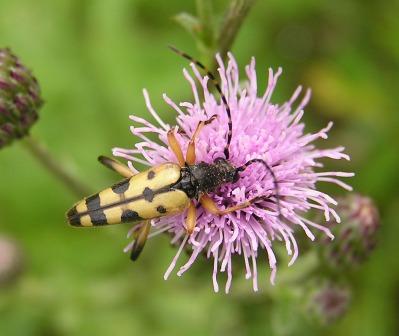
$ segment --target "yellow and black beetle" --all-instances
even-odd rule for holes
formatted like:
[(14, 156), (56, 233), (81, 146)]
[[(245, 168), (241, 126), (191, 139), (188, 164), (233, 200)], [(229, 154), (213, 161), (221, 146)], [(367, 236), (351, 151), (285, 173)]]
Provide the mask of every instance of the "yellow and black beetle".
[(67, 213), (68, 222), (73, 226), (82, 227), (100, 226), (123, 223), (142, 222), (142, 225), (136, 234), (136, 239), (131, 252), (131, 259), (136, 260), (143, 248), (150, 230), (150, 220), (183, 212), (187, 209), (186, 230), (189, 235), (193, 232), (196, 224), (196, 208), (194, 200), (198, 201), (205, 210), (215, 215), (222, 215), (245, 208), (258, 201), (264, 200), (266, 196), (259, 196), (237, 205), (220, 210), (208, 194), (224, 184), (236, 182), (239, 178), (239, 174), (253, 163), (261, 163), (268, 171), (272, 177), (276, 191), (276, 205), (280, 214), (278, 185), (274, 172), (263, 159), (253, 159), (238, 168), (229, 163), (229, 148), (232, 136), (232, 124), (230, 108), (217, 80), (211, 72), (206, 69), (204, 65), (183, 52), (171, 47), (177, 53), (191, 61), (204, 70), (213, 82), (221, 97), (229, 120), (226, 146), (224, 150), (224, 158), (220, 157), (212, 163), (196, 162), (195, 147), (195, 142), (202, 128), (213, 121), (217, 116), (212, 117), (208, 120), (199, 122), (195, 131), (190, 140), (185, 158), (172, 129), (167, 134), (169, 147), (176, 157), (178, 163), (164, 163), (134, 175), (130, 169), (116, 160), (102, 156), (98, 157), (101, 163), (122, 175), (125, 179), (109, 188), (86, 198), (75, 204)]

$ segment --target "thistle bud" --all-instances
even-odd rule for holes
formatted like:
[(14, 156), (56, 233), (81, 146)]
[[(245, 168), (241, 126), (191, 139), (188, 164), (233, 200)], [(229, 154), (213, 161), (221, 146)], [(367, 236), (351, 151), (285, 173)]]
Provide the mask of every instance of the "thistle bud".
[(346, 197), (339, 200), (338, 212), (341, 218), (341, 224), (334, 221), (329, 222), (331, 230), (335, 236), (334, 240), (328, 242), (325, 250), (327, 259), (332, 266), (343, 267), (350, 267), (361, 263), (367, 258), (375, 246), (377, 233), (380, 225), (380, 220), (378, 210), (372, 199), (359, 194), (351, 194)]
[(21, 64), (18, 58), (7, 48), (0, 48), (0, 149), (13, 141), (22, 137), (28, 134), (30, 128), (38, 118), (38, 111), (43, 102), (40, 96), (40, 88), (36, 78), (32, 75), (31, 71)]
[(334, 322), (344, 316), (350, 304), (351, 297), (351, 293), (348, 287), (328, 282), (321, 287), (312, 292), (310, 296), (309, 307), (310, 315), (321, 324), (326, 325)]

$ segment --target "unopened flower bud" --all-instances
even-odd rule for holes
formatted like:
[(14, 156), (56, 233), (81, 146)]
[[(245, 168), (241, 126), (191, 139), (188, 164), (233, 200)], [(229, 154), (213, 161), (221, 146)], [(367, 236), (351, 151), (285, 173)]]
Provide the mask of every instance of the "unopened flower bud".
[(344, 316), (349, 306), (351, 298), (351, 293), (349, 288), (345, 286), (331, 283), (332, 282), (327, 282), (321, 287), (312, 292), (310, 297), (309, 306), (310, 315), (314, 318), (321, 324), (330, 324)]
[(326, 255), (327, 259), (333, 266), (342, 267), (349, 267), (360, 263), (368, 257), (376, 244), (376, 238), (378, 229), (380, 225), (380, 220), (378, 210), (372, 199), (355, 193), (339, 200), (338, 212), (341, 218), (340, 225), (333, 221), (329, 222), (331, 230), (335, 236), (335, 240), (328, 242), (326, 249)]
[(18, 58), (7, 48), (0, 48), (0, 149), (14, 140), (22, 137), (28, 134), (30, 128), (38, 118), (38, 111), (43, 102), (40, 96), (40, 88), (36, 78), (32, 75), (31, 71), (21, 64)]

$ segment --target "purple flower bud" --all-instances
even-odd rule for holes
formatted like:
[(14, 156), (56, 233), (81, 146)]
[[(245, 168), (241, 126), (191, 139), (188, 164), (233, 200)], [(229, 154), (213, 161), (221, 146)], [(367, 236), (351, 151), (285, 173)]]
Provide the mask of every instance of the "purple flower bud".
[(334, 284), (329, 282), (326, 283), (320, 288), (311, 293), (309, 305), (310, 316), (316, 319), (320, 324), (330, 324), (344, 316), (349, 306), (351, 299), (351, 293), (349, 288), (345, 286)]
[(334, 241), (327, 241), (325, 255), (328, 262), (335, 267), (351, 267), (364, 261), (370, 255), (376, 244), (378, 230), (380, 226), (380, 219), (378, 210), (372, 199), (353, 192), (346, 197), (339, 200), (338, 212), (341, 218), (341, 223), (339, 224), (335, 221), (330, 221), (329, 226), (336, 237)]
[(42, 105), (42, 101), (40, 97), (40, 89), (37, 81), (33, 76), (30, 70), (24, 67), (8, 48), (0, 48), (0, 149), (14, 140), (22, 137), (28, 134), (29, 130), (33, 124), (38, 118), (38, 111)]

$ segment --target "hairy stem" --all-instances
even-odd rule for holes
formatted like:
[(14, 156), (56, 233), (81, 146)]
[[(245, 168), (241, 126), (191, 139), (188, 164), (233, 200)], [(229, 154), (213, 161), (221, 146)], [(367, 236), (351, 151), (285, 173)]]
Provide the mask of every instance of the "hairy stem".
[(27, 136), (23, 142), (27, 150), (54, 176), (60, 181), (64, 184), (64, 186), (77, 196), (80, 197), (90, 194), (90, 192), (86, 186), (79, 181), (62, 165), (55, 159), (45, 147), (45, 146), (31, 136)]
[[(220, 54), (223, 60), (225, 60), (228, 52), (231, 48), (242, 24), (247, 15), (254, 4), (255, 4), (256, 0), (232, 0), (229, 7), (226, 12), (224, 18), (217, 36), (217, 50)], [(212, 69), (215, 69), (216, 64), (212, 64)]]

